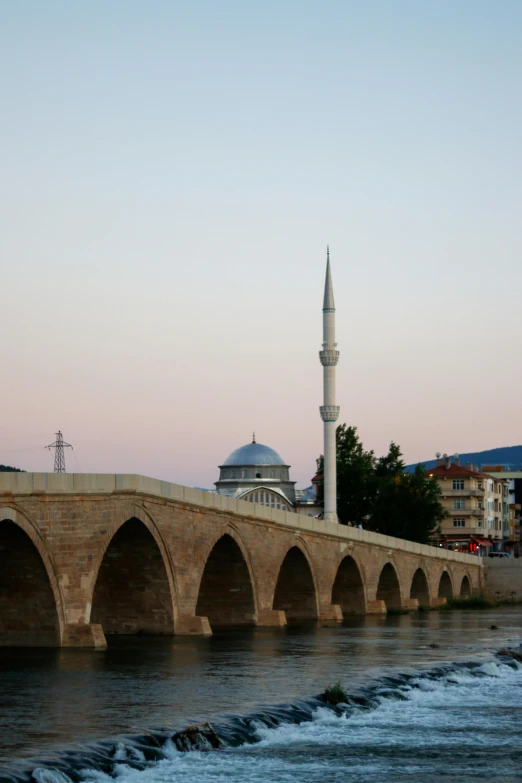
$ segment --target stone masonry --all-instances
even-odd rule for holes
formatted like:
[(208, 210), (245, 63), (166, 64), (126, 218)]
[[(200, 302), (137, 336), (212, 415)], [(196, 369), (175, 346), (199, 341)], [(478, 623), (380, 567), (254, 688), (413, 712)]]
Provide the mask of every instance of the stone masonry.
[(306, 620), (341, 621), (344, 614), (385, 613), (388, 608), (415, 609), (420, 604), (435, 608), (448, 598), (483, 589), (483, 566), (479, 558), (397, 539), (227, 497), (135, 475), (0, 473), (0, 645), (103, 647), (106, 634), (208, 634), (221, 625), (278, 625)]

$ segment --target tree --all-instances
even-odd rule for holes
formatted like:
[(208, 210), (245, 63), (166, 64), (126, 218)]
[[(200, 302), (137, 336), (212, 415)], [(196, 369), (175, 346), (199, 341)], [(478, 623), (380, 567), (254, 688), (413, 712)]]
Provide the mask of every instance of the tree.
[(392, 441), (390, 445), (388, 454), (384, 457), (382, 457), (376, 462), (375, 474), (378, 479), (394, 479), (404, 473), (405, 464), (402, 458), (402, 453), (400, 447)]
[(418, 464), (413, 473), (407, 473), (402, 475), (396, 484), (396, 491), (395, 496), (390, 498), (390, 504), (388, 510), (388, 521), (386, 533), (401, 538), (420, 543), (428, 543), (447, 514), (440, 501), (440, 487), (437, 480), (426, 475), (425, 466)]
[(374, 531), (389, 535), (397, 535), (390, 530), (397, 530), (397, 520), (393, 517), (398, 506), (400, 492), (399, 485), (404, 474), (405, 464), (403, 460), (400, 447), (392, 441), (389, 448), (388, 454), (377, 461), (375, 471), (374, 492), (370, 519), (368, 527)]
[(0, 465), (0, 472), (24, 472), (23, 470), (13, 467), (4, 465)]
[[(418, 465), (413, 473), (405, 473), (405, 467), (400, 447), (392, 441), (386, 455), (376, 460), (374, 451), (365, 451), (355, 428), (344, 425), (338, 426), (336, 435), (337, 449), (337, 498), (339, 522), (346, 524), (350, 521), (354, 524), (364, 523), (365, 527), (380, 533), (421, 543), (427, 543), (438, 528), (446, 513), (440, 502), (440, 489), (438, 481), (427, 476), (423, 465)], [(319, 503), (323, 501), (323, 480), (324, 460), (322, 454), (317, 461), (317, 471), (321, 478), (318, 494)]]
[[(337, 459), (337, 506), (339, 521), (343, 524), (350, 522), (354, 524), (361, 523), (371, 511), (374, 486), (375, 457), (373, 451), (365, 451), (358, 437), (356, 427), (348, 427), (344, 423), (336, 429)], [(317, 461), (317, 472), (321, 477), (318, 494), (319, 502), (323, 502), (324, 490), (322, 478), (324, 469), (324, 458), (322, 454)]]

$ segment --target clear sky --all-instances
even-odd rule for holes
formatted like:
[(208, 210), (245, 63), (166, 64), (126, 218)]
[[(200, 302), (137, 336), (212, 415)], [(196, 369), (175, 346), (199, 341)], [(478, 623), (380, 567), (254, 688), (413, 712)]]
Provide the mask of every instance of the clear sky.
[(342, 421), (357, 426), (365, 446), (382, 454), (392, 439), (400, 444), (408, 462), (432, 457), (436, 451), (462, 452), (522, 442), (521, 386), (522, 180), (522, 4), (517, 0), (358, 0), (235, 0), (125, 0), (115, 1), (3, 0), (0, 4), (0, 129), (1, 377), (0, 461), (30, 470), (52, 470), (52, 455), (42, 449), (59, 427), (75, 448), (68, 470), (142, 473), (190, 485), (211, 486), (220, 463), (252, 434), (281, 453), (301, 487), (308, 484), (322, 446), (322, 369), (318, 361), (326, 243), (330, 243), (339, 342), (338, 393)]

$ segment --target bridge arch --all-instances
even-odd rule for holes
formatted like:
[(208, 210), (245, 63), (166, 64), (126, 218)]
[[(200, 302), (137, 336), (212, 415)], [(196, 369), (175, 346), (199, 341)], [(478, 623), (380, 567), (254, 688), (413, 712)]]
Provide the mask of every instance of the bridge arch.
[(376, 596), (377, 600), (383, 600), (387, 609), (401, 608), (402, 602), (402, 597), (400, 584), (395, 566), (391, 561), (387, 561), (380, 572)]
[(316, 620), (319, 614), (318, 609), (318, 594), (316, 580), (311, 563), (311, 558), (303, 542), (299, 539), (287, 550), (281, 562), (278, 572), (273, 601), (273, 609), (285, 611), (287, 622), (292, 623), (308, 620)]
[(428, 580), (425, 572), (423, 568), (419, 566), (414, 573), (410, 589), (410, 599), (418, 599), (419, 606), (430, 606), (430, 592)]
[(453, 585), (451, 576), (449, 572), (445, 569), (442, 573), (440, 577), (438, 588), (438, 598), (444, 598), (447, 600), (451, 600), (454, 596)]
[(240, 537), (231, 526), (227, 526), (217, 538), (209, 549), (201, 576), (195, 613), (198, 616), (207, 617), (211, 628), (222, 626), (249, 626), (257, 624), (257, 606), (255, 585), (247, 551)]
[(32, 521), (14, 507), (0, 507), (0, 646), (34, 646), (59, 647), (65, 623), (64, 604), (52, 560), (45, 541)]
[(174, 625), (177, 614), (176, 593), (172, 567), (166, 546), (154, 522), (134, 507), (128, 516), (123, 514), (111, 527), (105, 536), (104, 545), (97, 559), (93, 572), (92, 595), (92, 607), (90, 611), (90, 622), (101, 624), (105, 634), (127, 634), (170, 635), (174, 633)]
[(468, 574), (464, 574), (462, 578), (460, 587), (459, 596), (461, 598), (471, 598), (472, 592), (471, 581)]
[(356, 558), (352, 553), (344, 555), (337, 569), (333, 586), (332, 591), (331, 603), (340, 605), (343, 615), (354, 614), (366, 614), (366, 597), (365, 584), (362, 567)]

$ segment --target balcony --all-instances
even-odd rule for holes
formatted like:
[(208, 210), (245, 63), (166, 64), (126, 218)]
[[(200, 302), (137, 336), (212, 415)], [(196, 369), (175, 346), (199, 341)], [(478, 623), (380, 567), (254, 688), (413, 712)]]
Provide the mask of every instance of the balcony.
[(473, 497), (483, 497), (485, 493), (484, 494), (484, 490), (473, 490), (471, 489), (455, 490), (441, 486), (442, 494), (442, 498)]
[(484, 516), (484, 510), (479, 508), (467, 507), (468, 508), (455, 509), (451, 508), (446, 510), (450, 515), (451, 517), (468, 516), (474, 516), (482, 519)]

